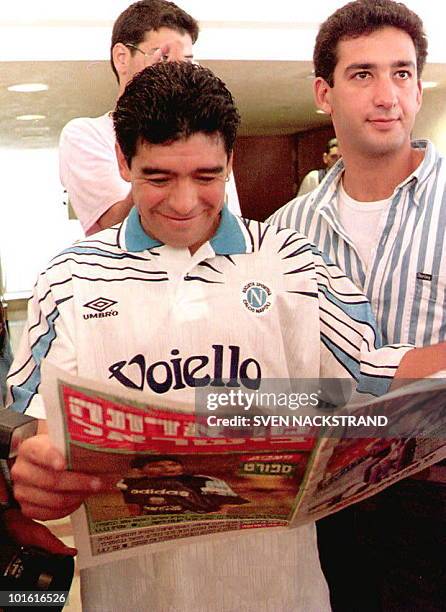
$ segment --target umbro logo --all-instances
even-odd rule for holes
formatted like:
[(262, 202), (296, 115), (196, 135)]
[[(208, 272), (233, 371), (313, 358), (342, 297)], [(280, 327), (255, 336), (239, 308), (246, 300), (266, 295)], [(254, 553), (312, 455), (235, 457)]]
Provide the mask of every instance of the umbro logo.
[(103, 318), (113, 316), (118, 316), (118, 310), (110, 310), (111, 307), (118, 303), (117, 302), (103, 297), (99, 297), (83, 305), (85, 309), (88, 308), (95, 311), (95, 313), (89, 313), (83, 314), (83, 319), (99, 318)]
[(87, 307), (99, 312), (102, 312), (112, 306), (116, 304), (118, 302), (111, 300), (107, 299), (107, 298), (100, 297), (83, 305), (85, 306), (83, 307)]

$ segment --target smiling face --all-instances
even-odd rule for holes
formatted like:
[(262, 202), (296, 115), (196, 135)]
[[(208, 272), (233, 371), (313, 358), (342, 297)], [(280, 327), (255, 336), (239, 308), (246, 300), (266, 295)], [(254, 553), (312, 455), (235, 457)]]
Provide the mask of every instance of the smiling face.
[(223, 140), (219, 135), (208, 135), (199, 132), (186, 139), (166, 144), (155, 145), (144, 142), (138, 144), (136, 152), (129, 167), (117, 144), (117, 153), (121, 176), (132, 184), (132, 196), (139, 213), (143, 229), (149, 236), (173, 247), (188, 247), (192, 253), (213, 236), (219, 224), (225, 193), (225, 178), (230, 174), (232, 158), (228, 159)]
[(406, 149), (410, 153), (410, 137), (416, 115), (421, 105), (421, 84), (417, 78), (415, 49), (411, 37), (404, 31), (389, 26), (357, 38), (340, 41), (337, 46), (337, 61), (332, 88), (320, 77), (315, 80), (315, 98), (319, 107), (331, 115), (344, 157), (355, 154), (371, 158), (388, 155)]

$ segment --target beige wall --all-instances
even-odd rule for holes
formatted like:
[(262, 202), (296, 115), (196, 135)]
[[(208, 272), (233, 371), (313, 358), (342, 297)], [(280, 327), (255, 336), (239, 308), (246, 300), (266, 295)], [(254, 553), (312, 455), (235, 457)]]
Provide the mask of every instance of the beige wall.
[(440, 152), (446, 156), (446, 90), (439, 90), (429, 90), (424, 93), (424, 98), (422, 107), (418, 115), (415, 127), (413, 134), (415, 138), (426, 138), (432, 141)]

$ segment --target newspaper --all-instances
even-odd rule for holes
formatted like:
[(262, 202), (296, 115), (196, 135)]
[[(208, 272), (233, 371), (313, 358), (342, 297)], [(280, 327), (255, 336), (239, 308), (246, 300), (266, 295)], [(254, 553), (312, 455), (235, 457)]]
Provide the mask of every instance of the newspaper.
[[(141, 392), (71, 376), (47, 363), (43, 363), (41, 391), (47, 411), (49, 433), (53, 442), (64, 454), (70, 470), (113, 476), (110, 491), (90, 496), (72, 518), (80, 568), (137, 555), (145, 551), (177, 545), (187, 538), (220, 537), (229, 531), (273, 528), (282, 529), (291, 528), (327, 515), (373, 494), (403, 478), (446, 458), (446, 386), (443, 380), (425, 379), (362, 405), (338, 411), (343, 425), (298, 427), (286, 419), (283, 426), (243, 427), (243, 416), (238, 417), (237, 427), (224, 427), (210, 434), (204, 417), (192, 411), (190, 405)], [(385, 431), (381, 430), (377, 414), (387, 421)], [(357, 420), (367, 424), (358, 429)]]

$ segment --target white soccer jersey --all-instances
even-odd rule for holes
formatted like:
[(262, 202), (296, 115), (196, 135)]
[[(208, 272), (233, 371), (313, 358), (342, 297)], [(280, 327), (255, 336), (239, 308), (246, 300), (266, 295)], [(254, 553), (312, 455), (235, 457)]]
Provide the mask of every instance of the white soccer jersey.
[[(235, 217), (225, 207), (217, 234), (191, 257), (188, 249), (175, 249), (155, 241), (143, 232), (135, 208), (120, 227), (108, 229), (67, 249), (54, 259), (38, 280), (30, 305), (28, 327), (10, 376), (13, 409), (39, 413), (40, 360), (45, 356), (69, 372), (139, 389), (150, 389), (171, 398), (190, 399), (192, 410), (195, 385), (228, 382), (236, 386), (241, 379), (341, 377), (362, 375), (362, 385), (379, 391), (386, 387), (407, 347), (380, 348), (367, 300), (335, 266), (326, 262), (302, 234)], [(330, 609), (328, 591), (318, 561), (314, 523), (286, 532), (230, 534), (223, 539), (179, 544), (175, 548), (83, 570), (81, 578), (84, 610), (112, 610), (204, 612), (208, 610), (258, 612), (290, 610), (324, 612)]]
[(284, 379), (353, 377), (361, 380), (362, 389), (376, 393), (384, 392), (406, 348), (380, 348), (368, 302), (349, 280), (298, 233), (235, 217), (225, 207), (217, 234), (191, 257), (190, 251), (161, 244), (144, 234), (135, 208), (120, 227), (106, 230), (63, 251), (39, 278), (29, 307), (28, 328), (9, 377), (14, 410), (39, 414), (37, 392), (40, 381), (40, 360), (45, 357), (71, 373), (162, 394), (167, 397), (193, 401), (196, 387), (223, 380), (237, 386), (241, 379), (253, 379), (255, 384), (264, 379)]

